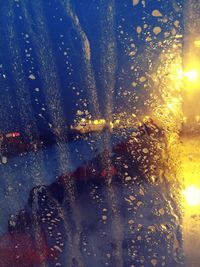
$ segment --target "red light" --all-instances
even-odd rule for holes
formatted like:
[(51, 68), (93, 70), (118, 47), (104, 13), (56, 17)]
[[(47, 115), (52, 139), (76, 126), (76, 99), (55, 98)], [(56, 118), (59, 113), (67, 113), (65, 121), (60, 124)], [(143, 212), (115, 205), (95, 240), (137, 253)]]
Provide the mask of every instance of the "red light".
[(21, 133), (15, 132), (13, 133), (13, 137), (17, 137), (21, 135), (19, 134)]
[(19, 137), (20, 135), (20, 133), (18, 132), (11, 132), (13, 133), (8, 133), (7, 132), (6, 137), (10, 138), (11, 137)]

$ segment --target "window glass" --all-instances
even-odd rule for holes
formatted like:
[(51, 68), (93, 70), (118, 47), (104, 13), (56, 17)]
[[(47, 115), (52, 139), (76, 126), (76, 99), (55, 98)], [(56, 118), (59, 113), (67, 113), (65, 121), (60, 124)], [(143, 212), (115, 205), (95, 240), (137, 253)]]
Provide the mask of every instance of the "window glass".
[(200, 223), (199, 137), (200, 123), (199, 92), (200, 21), (199, 17), (200, 1), (164, 0), (37, 0), (33, 1), (8, 0), (2, 2), (0, 12), (0, 88), (1, 92), (0, 105), (0, 267), (36, 267), (40, 266), (87, 267), (145, 267), (156, 266), (177, 267), (181, 266), (192, 267), (199, 267)]

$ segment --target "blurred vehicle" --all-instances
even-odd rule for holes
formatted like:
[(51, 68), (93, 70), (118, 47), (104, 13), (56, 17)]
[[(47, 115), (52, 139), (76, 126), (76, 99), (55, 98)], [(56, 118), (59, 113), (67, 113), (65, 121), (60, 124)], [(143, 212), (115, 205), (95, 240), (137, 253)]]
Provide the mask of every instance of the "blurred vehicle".
[(1, 132), (0, 139), (0, 147), (1, 163), (7, 163), (7, 158), (18, 155), (19, 154), (31, 151), (32, 150), (39, 148), (40, 141), (36, 140), (34, 142), (25, 137), (19, 132), (11, 132), (3, 134)]

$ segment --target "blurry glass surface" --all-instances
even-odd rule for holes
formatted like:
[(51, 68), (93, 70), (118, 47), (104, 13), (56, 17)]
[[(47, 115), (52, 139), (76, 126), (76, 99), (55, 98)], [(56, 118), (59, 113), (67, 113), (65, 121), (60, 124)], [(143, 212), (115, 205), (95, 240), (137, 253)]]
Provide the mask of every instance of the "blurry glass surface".
[(36, 267), (40, 266), (87, 267), (148, 267), (153, 266), (180, 267), (199, 267), (200, 223), (199, 134), (200, 127), (199, 88), (199, 54), (200, 40), (199, 1), (165, 0), (62, 0), (32, 1), (9, 0), (3, 1), (0, 11), (0, 88), (1, 92), (0, 105), (0, 267)]

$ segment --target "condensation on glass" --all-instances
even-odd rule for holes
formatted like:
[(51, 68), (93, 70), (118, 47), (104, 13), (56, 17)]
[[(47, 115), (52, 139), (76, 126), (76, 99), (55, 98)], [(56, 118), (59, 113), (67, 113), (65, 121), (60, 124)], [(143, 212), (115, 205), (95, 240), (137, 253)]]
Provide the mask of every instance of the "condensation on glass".
[(200, 45), (199, 22), (199, 1), (163, 0), (62, 0), (32, 1), (9, 0), (2, 3), (0, 11), (0, 88), (1, 92), (0, 107), (0, 267), (36, 267), (40, 266), (87, 267), (148, 267), (152, 266), (163, 267), (197, 267), (199, 260), (198, 248), (200, 243), (199, 232), (200, 217), (199, 146), (200, 115), (198, 102), (199, 96), (199, 64), (198, 60)]

